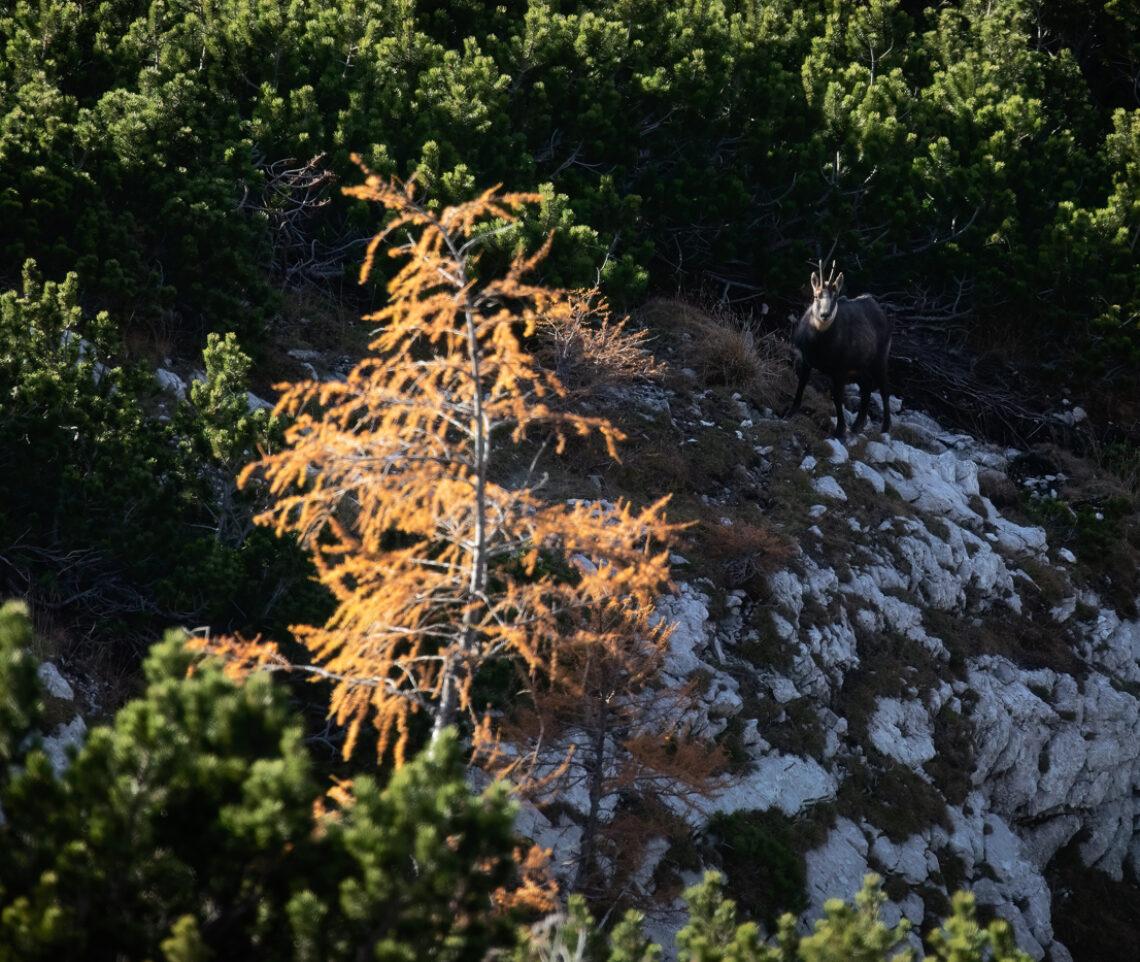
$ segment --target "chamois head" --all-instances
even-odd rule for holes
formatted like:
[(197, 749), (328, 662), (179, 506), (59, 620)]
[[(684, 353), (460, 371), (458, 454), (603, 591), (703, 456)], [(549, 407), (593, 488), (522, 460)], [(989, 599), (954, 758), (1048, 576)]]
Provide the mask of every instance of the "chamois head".
[(844, 274), (835, 275), (835, 261), (833, 261), (831, 269), (826, 281), (823, 280), (823, 264), (821, 260), (818, 272), (812, 272), (811, 282), (814, 298), (809, 310), (810, 324), (818, 331), (826, 331), (834, 322), (838, 312), (838, 299), (844, 283)]

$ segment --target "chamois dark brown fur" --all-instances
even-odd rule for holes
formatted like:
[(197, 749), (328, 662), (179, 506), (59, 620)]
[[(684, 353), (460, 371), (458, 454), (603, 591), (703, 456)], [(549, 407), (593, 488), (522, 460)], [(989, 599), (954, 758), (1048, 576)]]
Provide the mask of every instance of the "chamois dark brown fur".
[(845, 439), (846, 422), (843, 404), (844, 388), (847, 383), (858, 383), (860, 390), (860, 407), (852, 429), (858, 432), (866, 421), (872, 389), (878, 387), (882, 400), (882, 431), (890, 431), (888, 360), (891, 341), (890, 323), (879, 304), (868, 293), (852, 299), (840, 295), (844, 280), (842, 272), (836, 278), (834, 262), (829, 277), (824, 281), (822, 267), (811, 275), (813, 301), (795, 326), (792, 337), (799, 377), (795, 398), (786, 416), (791, 416), (799, 410), (806, 385), (813, 369), (817, 369), (829, 378), (836, 411), (835, 438)]

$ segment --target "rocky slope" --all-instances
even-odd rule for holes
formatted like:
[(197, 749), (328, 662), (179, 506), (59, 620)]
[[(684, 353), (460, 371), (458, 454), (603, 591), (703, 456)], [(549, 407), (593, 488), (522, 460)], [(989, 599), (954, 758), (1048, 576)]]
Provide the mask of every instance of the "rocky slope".
[[(678, 867), (675, 844), (658, 846), (641, 876), (647, 894), (665, 895), (657, 937), (670, 946), (669, 881), (693, 882), (707, 866), (722, 866), (732, 839), (710, 837), (707, 818), (718, 811), (747, 820), (767, 811), (784, 817), (805, 872), (808, 923), (831, 897), (851, 898), (868, 871), (884, 876), (892, 920), (906, 916), (923, 932), (943, 916), (949, 892), (968, 887), (983, 908), (1011, 921), (1020, 946), (1035, 957), (1062, 962), (1073, 957), (1056, 934), (1050, 868), (1064, 853), (1116, 880), (1135, 883), (1140, 862), (1140, 622), (1107, 558), (1128, 533), (1094, 507), (1079, 515), (1091, 528), (1080, 542), (1066, 474), (1027, 475), (1028, 452), (1000, 448), (947, 430), (921, 412), (898, 410), (892, 437), (872, 431), (846, 445), (822, 438), (828, 402), (821, 394), (810, 416), (782, 422), (750, 397), (702, 387), (697, 370), (686, 369), (684, 379), (641, 399), (645, 466), (673, 444), (727, 462), (704, 479), (705, 559), (678, 558), (679, 593), (662, 601), (662, 615), (676, 622), (669, 671), (676, 680), (698, 679), (705, 694), (698, 728), (732, 746), (735, 771), (701, 812), (684, 812), (700, 855)], [(785, 537), (794, 550), (771, 571), (760, 558), (728, 558), (709, 568), (718, 533), (762, 524)], [(564, 855), (575, 837), (539, 818), (530, 830)], [(1035, 504), (1071, 521), (1068, 527), (1031, 523)], [(1090, 564), (1062, 541), (1102, 554)], [(729, 890), (739, 897), (741, 881), (728, 870)]]

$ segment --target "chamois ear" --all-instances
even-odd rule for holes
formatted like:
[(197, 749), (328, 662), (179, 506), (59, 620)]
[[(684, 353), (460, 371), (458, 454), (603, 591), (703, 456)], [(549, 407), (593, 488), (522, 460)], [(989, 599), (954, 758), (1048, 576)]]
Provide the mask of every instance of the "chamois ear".
[(844, 275), (842, 272), (834, 279), (834, 292), (837, 296), (842, 291), (844, 284)]
[(818, 296), (822, 289), (822, 285), (820, 275), (813, 271), (811, 275), (811, 284), (814, 295)]

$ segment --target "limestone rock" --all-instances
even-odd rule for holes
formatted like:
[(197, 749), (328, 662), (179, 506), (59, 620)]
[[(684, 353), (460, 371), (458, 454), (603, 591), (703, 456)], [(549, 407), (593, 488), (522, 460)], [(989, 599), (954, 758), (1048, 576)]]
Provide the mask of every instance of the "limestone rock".
[(810, 906), (800, 922), (806, 923), (823, 915), (823, 906), (830, 898), (841, 898), (850, 901), (861, 888), (864, 877), (871, 871), (868, 859), (870, 847), (860, 827), (848, 819), (839, 818), (822, 846), (807, 853), (806, 858), (807, 893)]
[(722, 783), (711, 798), (693, 801), (700, 807), (697, 812), (677, 800), (670, 803), (677, 812), (699, 825), (717, 812), (726, 812), (777, 809), (789, 816), (822, 801), (834, 799), (837, 786), (837, 779), (813, 759), (771, 752), (760, 756), (746, 775), (733, 777)]
[(58, 776), (64, 772), (70, 763), (69, 749), (79, 750), (86, 738), (87, 726), (81, 716), (77, 716), (68, 723), (57, 725), (53, 731), (42, 739), (40, 747), (47, 756), (54, 773)]
[(917, 699), (905, 701), (894, 698), (884, 698), (879, 700), (876, 710), (869, 724), (869, 737), (872, 744), (882, 753), (891, 757), (913, 770), (921, 769), (922, 765), (934, 757), (933, 727), (930, 716), (925, 706)]
[(73, 701), (75, 696), (71, 684), (66, 680), (53, 663), (49, 662), (43, 662), (37, 668), (37, 674), (40, 682), (49, 696), (67, 701)]

